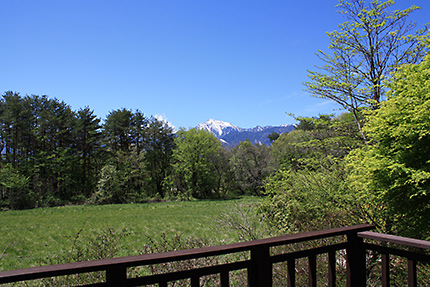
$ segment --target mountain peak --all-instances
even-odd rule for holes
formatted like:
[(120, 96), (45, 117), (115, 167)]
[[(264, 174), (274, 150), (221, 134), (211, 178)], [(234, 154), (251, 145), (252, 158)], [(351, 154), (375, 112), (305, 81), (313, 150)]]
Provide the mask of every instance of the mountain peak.
[(270, 145), (271, 143), (268, 137), (268, 135), (274, 132), (281, 134), (282, 133), (287, 133), (294, 129), (294, 125), (272, 126), (264, 126), (266, 127), (258, 126), (253, 128), (245, 129), (233, 125), (227, 122), (211, 119), (199, 124), (196, 128), (206, 130), (211, 132), (222, 142), (223, 146), (228, 146), (233, 147), (237, 145), (242, 141), (249, 140), (253, 143), (257, 144), (257, 143)]
[(210, 119), (203, 123), (201, 123), (195, 128), (200, 129), (202, 129), (207, 130), (217, 135), (218, 137), (231, 131), (232, 130), (239, 130), (240, 128), (231, 124), (227, 122), (211, 119)]

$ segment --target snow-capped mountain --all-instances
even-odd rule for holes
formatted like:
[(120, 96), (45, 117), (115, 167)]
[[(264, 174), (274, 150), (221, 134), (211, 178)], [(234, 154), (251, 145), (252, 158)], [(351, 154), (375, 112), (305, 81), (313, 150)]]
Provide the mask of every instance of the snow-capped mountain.
[(242, 141), (249, 140), (253, 143), (258, 143), (270, 145), (271, 143), (268, 137), (271, 133), (275, 132), (279, 134), (287, 133), (294, 129), (293, 125), (272, 126), (268, 126), (264, 127), (259, 126), (252, 128), (247, 129), (241, 128), (230, 123), (212, 119), (200, 124), (195, 128), (207, 130), (213, 133), (217, 138), (221, 140), (223, 146), (228, 146), (233, 147), (237, 145)]
[(230, 123), (212, 119), (208, 119), (205, 123), (201, 123), (195, 128), (200, 129), (208, 130), (217, 136), (219, 138), (227, 134), (232, 131), (239, 131), (242, 129), (238, 127), (231, 124)]

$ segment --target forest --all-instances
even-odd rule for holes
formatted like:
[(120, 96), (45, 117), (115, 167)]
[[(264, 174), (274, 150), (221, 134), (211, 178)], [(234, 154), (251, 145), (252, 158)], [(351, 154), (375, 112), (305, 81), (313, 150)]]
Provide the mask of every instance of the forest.
[(261, 194), (264, 178), (274, 169), (269, 147), (264, 145), (253, 145), (248, 141), (243, 142), (233, 150), (226, 150), (221, 147), (221, 143), (211, 132), (195, 129), (174, 131), (167, 124), (158, 120), (154, 117), (146, 117), (142, 112), (123, 109), (111, 111), (103, 123), (88, 107), (74, 112), (67, 104), (56, 99), (35, 95), (22, 97), (17, 93), (8, 91), (2, 96), (0, 107), (2, 164), (1, 169), (1, 181), (2, 185), (1, 204), (3, 209), (18, 209), (73, 204), (94, 203), (99, 204), (141, 202), (170, 199), (219, 198), (243, 194)]
[(242, 142), (233, 149), (224, 149), (214, 135), (206, 131), (194, 129), (174, 131), (165, 123), (138, 110), (119, 109), (111, 111), (103, 121), (88, 107), (73, 111), (69, 105), (55, 98), (36, 95), (21, 96), (18, 92), (6, 91), (2, 96), (0, 104), (0, 148), (1, 152), (0, 183), (0, 208), (4, 210), (75, 204), (135, 203), (148, 201), (229, 198), (242, 195), (266, 196), (258, 211), (270, 223), (283, 232), (295, 232), (367, 222), (374, 224), (380, 232), (425, 239), (430, 239), (430, 228), (427, 223), (430, 218), (430, 60), (428, 54), (430, 45), (428, 25), (419, 30), (413, 23), (408, 24), (407, 17), (419, 7), (389, 11), (394, 1), (372, 1), (368, 4), (359, 0), (350, 2), (340, 1), (339, 5), (348, 21), (339, 25), (339, 29), (327, 34), (330, 40), (329, 53), (318, 51), (317, 56), (323, 64), (315, 71), (309, 71), (309, 82), (303, 83), (310, 95), (335, 101), (344, 112), (337, 115), (295, 116), (296, 128), (291, 133), (271, 136), (272, 146), (252, 144), (249, 140)]

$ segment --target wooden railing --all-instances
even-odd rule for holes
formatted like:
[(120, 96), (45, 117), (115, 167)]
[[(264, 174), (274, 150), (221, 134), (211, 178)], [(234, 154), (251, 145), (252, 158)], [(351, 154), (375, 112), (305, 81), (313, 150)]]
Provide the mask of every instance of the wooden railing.
[[(381, 254), (381, 278), (382, 280), (381, 285), (384, 287), (390, 286), (390, 255), (394, 255), (408, 260), (407, 269), (407, 274), (408, 286), (413, 287), (418, 286), (417, 277), (417, 262), (422, 262), (426, 264), (430, 264), (430, 254), (422, 252), (425, 251), (430, 250), (430, 242), (428, 241), (377, 233), (368, 231), (366, 232), (358, 232), (358, 237), (366, 239), (376, 242), (385, 242), (392, 246), (370, 243), (363, 243), (363, 247), (365, 250), (374, 251)], [(411, 251), (406, 248), (412, 248), (416, 250)], [(393, 248), (394, 245), (399, 246), (398, 248)], [(424, 287), (428, 285), (420, 285)]]
[[(282, 262), (287, 262), (286, 278), (282, 280), (289, 286), (296, 286), (296, 263), (299, 258), (307, 258), (308, 270), (308, 286), (316, 286), (317, 280), (317, 255), (326, 254), (327, 258), (326, 270), (328, 286), (336, 286), (336, 265), (345, 258), (346, 262), (346, 285), (351, 287), (358, 286), (366, 286), (366, 252), (379, 252), (382, 256), (382, 286), (389, 286), (389, 258), (390, 254), (403, 257), (409, 259), (409, 277), (408, 286), (417, 286), (416, 267), (416, 261), (430, 262), (430, 256), (421, 253), (380, 245), (374, 242), (382, 242), (416, 248), (430, 249), (430, 242), (375, 233), (368, 230), (374, 229), (372, 225), (365, 224), (354, 226), (302, 233), (233, 244), (177, 251), (91, 261), (37, 267), (0, 272), (0, 283), (8, 283), (67, 275), (101, 271), (105, 273), (105, 281), (82, 286), (142, 286), (154, 284), (161, 286), (168, 286), (168, 282), (172, 282), (188, 278), (191, 286), (200, 286), (202, 277), (215, 274), (219, 277), (220, 286), (231, 286), (230, 274), (237, 270), (246, 270), (248, 286), (255, 287), (260, 286), (264, 287), (273, 285), (273, 265)], [(129, 278), (127, 270), (134, 267), (216, 256), (233, 254), (243, 252), (249, 252), (248, 258), (212, 266), (207, 266), (186, 270), (180, 270), (159, 274), (135, 277)], [(307, 243), (317, 240), (325, 244), (315, 247)], [(282, 246), (286, 252), (274, 254), (274, 250)], [(306, 248), (299, 249), (295, 248), (291, 249), (286, 248), (295, 244)], [(364, 242), (364, 240), (374, 243)]]

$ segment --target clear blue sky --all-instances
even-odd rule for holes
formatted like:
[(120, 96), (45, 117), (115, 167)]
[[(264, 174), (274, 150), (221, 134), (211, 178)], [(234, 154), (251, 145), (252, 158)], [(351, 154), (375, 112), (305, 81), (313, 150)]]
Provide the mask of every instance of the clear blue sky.
[[(315, 55), (318, 49), (328, 51), (328, 39), (325, 33), (336, 29), (338, 24), (346, 20), (337, 12), (336, 0), (270, 0), (266, 1), (242, 0), (196, 0), (192, 1), (170, 0), (65, 0), (39, 1), (0, 0), (0, 93), (10, 90), (25, 94), (47, 95), (65, 102), (75, 110), (88, 106), (103, 120), (110, 111), (121, 108), (138, 109), (148, 115), (162, 115), (176, 127), (192, 127), (211, 118), (226, 121), (244, 128), (260, 125), (280, 125), (295, 122), (285, 112), (290, 112), (300, 116), (313, 116), (323, 113), (332, 113), (337, 106), (328, 101), (314, 98), (304, 92), (302, 83), (307, 80), (307, 71), (319, 63)], [(410, 19), (422, 24), (430, 21), (430, 0), (397, 0), (394, 8), (403, 9), (413, 4), (421, 6), (422, 10), (414, 12)]]

